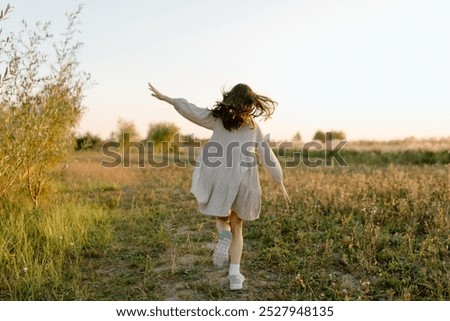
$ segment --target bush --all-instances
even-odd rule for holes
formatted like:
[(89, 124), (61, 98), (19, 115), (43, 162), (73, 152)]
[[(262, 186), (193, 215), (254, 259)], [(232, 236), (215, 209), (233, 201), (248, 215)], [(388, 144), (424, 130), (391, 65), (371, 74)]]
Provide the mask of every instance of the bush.
[(111, 140), (118, 142), (119, 142), (122, 148), (128, 147), (124, 145), (129, 145), (130, 142), (135, 142), (139, 141), (139, 135), (135, 125), (132, 121), (127, 121), (121, 118), (120, 118), (117, 123), (117, 131), (115, 131), (111, 133)]
[(333, 140), (345, 140), (346, 138), (346, 136), (344, 132), (342, 131), (336, 131), (334, 130), (326, 132), (326, 133), (321, 130), (317, 130), (313, 138), (313, 140), (315, 140), (325, 143), (326, 140), (330, 141)]
[(78, 150), (95, 149), (99, 149), (103, 143), (101, 138), (98, 136), (94, 135), (89, 132), (88, 132), (83, 135), (75, 138), (75, 150), (80, 151)]
[[(24, 21), (23, 31), (9, 36), (0, 43), (0, 60), (5, 66), (5, 72), (0, 83), (0, 113), (3, 120), (0, 124), (0, 167), (0, 196), (15, 187), (26, 192), (37, 206), (39, 196), (51, 176), (51, 170), (73, 147), (72, 130), (81, 117), (82, 109), (83, 90), (90, 76), (79, 71), (77, 55), (82, 43), (72, 43), (81, 10), (81, 5), (75, 12), (68, 14), (68, 25), (62, 41), (54, 43), (55, 52), (54, 61), (48, 61), (48, 56), (44, 49), (48, 41), (52, 36), (49, 31), (49, 23), (37, 23), (31, 32)], [(2, 13), (3, 18), (10, 7)]]
[(148, 131), (146, 141), (153, 142), (155, 147), (161, 147), (162, 142), (170, 142), (174, 141), (174, 136), (179, 132), (179, 128), (175, 124), (167, 122), (161, 122), (159, 123), (151, 124)]
[(293, 139), (292, 137), (293, 142), (301, 142), (302, 138), (300, 132), (296, 132), (296, 133), (293, 137)]
[(315, 136), (314, 134), (313, 140), (322, 141), (320, 142), (325, 143), (325, 133), (323, 131), (319, 130), (317, 132), (316, 130)]

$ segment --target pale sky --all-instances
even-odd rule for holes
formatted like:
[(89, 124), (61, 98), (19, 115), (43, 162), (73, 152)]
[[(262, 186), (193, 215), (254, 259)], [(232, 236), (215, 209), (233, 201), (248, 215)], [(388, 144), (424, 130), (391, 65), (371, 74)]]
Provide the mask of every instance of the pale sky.
[[(86, 111), (78, 130), (83, 133), (88, 130), (105, 138), (116, 128), (118, 117), (134, 122), (143, 137), (151, 122), (168, 121), (176, 123), (184, 134), (194, 133), (199, 137), (208, 137), (211, 132), (191, 124), (175, 112), (171, 106), (155, 100), (146, 89), (148, 80), (168, 96), (183, 97), (200, 106), (211, 108), (216, 100), (220, 99), (222, 86), (229, 89), (238, 82), (247, 83), (258, 93), (268, 96), (280, 103), (273, 118), (259, 125), (274, 139), (290, 139), (298, 130), (306, 141), (311, 139), (316, 130), (344, 130), (349, 140), (366, 139), (386, 140), (415, 136), (420, 137), (450, 137), (450, 0), (313, 0), (271, 1), (255, 0), (129, 1), (97, 0), (84, 3), (78, 39), (85, 43), (80, 55), (81, 68), (90, 73), (97, 84), (86, 91)], [(22, 18), (30, 24), (37, 20), (53, 22), (52, 31), (58, 34), (65, 26), (65, 12), (74, 10), (80, 2), (71, 0), (51, 0), (29, 1), (11, 1), (14, 10), (2, 25), (4, 33), (17, 29)]]

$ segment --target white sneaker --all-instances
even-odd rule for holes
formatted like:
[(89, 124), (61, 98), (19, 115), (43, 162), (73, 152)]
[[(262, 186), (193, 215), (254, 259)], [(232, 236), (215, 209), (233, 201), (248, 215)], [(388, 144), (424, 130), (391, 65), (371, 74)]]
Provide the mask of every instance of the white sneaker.
[(224, 230), (219, 235), (219, 239), (217, 244), (216, 245), (213, 255), (213, 262), (216, 267), (221, 268), (225, 266), (228, 262), (229, 258), (229, 252), (228, 254), (229, 248), (231, 243), (232, 235), (230, 231)]
[(229, 275), (230, 290), (241, 290), (243, 287), (243, 283), (245, 279), (245, 277), (241, 274), (232, 274), (234, 275)]

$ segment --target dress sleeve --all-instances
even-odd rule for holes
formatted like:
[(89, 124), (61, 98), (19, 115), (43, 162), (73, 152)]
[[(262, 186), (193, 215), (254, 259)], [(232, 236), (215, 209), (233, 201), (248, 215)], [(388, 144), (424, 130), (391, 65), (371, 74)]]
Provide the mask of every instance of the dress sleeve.
[(257, 153), (259, 157), (260, 161), (263, 165), (268, 171), (275, 182), (278, 183), (282, 182), (283, 178), (283, 174), (281, 166), (277, 158), (271, 148), (267, 139), (267, 137), (263, 136), (262, 132), (258, 126), (257, 128), (257, 138), (258, 142), (257, 147)]
[(211, 111), (205, 108), (200, 108), (193, 104), (188, 102), (185, 98), (175, 98), (174, 101), (174, 106), (177, 111), (184, 117), (190, 121), (198, 125), (206, 128), (212, 130), (214, 126), (216, 119), (212, 116)]

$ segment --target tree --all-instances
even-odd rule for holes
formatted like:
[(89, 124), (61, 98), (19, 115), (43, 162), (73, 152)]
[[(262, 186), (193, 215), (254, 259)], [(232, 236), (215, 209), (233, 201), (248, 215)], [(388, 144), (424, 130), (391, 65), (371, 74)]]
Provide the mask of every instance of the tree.
[(331, 130), (333, 131), (326, 132), (326, 140), (330, 141), (335, 140), (345, 140), (346, 137), (344, 132), (343, 131), (339, 131)]
[(102, 140), (99, 136), (92, 134), (88, 132), (81, 136), (75, 137), (75, 150), (76, 150), (96, 149), (100, 148), (101, 144), (102, 144)]
[[(51, 176), (51, 172), (55, 164), (63, 159), (73, 147), (73, 129), (80, 119), (83, 109), (83, 90), (89, 80), (89, 75), (78, 70), (79, 65), (77, 56), (82, 44), (73, 40), (77, 30), (77, 25), (82, 7), (80, 6), (75, 12), (67, 14), (68, 25), (61, 41), (54, 43), (55, 54), (54, 61), (49, 61), (47, 54), (44, 50), (46, 44), (52, 36), (49, 30), (50, 23), (37, 23), (32, 31), (23, 22), (23, 31), (9, 36), (0, 42), (0, 60), (5, 66), (5, 72), (0, 82), (0, 112), (2, 119), (0, 127), (0, 195), (17, 186), (22, 190), (26, 190), (36, 206), (38, 205), (38, 198)], [(4, 12), (0, 14), (2, 18), (11, 9), (8, 5)]]
[(299, 143), (297, 142), (301, 142), (301, 138), (302, 140), (300, 132), (295, 132), (297, 133), (293, 136), (292, 140), (293, 138), (293, 141)]
[(325, 133), (323, 131), (319, 130), (317, 132), (316, 130), (315, 136), (314, 134), (313, 140), (315, 140), (319, 141), (323, 143), (325, 143)]
[(118, 129), (117, 131), (112, 133), (113, 139), (121, 144), (122, 147), (126, 147), (125, 144), (128, 143), (132, 142), (136, 142), (140, 140), (140, 137), (136, 128), (135, 124), (131, 121), (127, 121), (121, 118), (120, 117), (117, 123)]
[(150, 124), (149, 129), (147, 135), (146, 141), (153, 142), (155, 147), (160, 148), (163, 142), (174, 142), (174, 136), (179, 132), (179, 128), (173, 123), (167, 122), (161, 122), (159, 123)]
[(333, 139), (340, 140), (345, 140), (346, 138), (346, 136), (344, 132), (342, 131), (332, 131)]
[(325, 134), (323, 131), (319, 130), (317, 130), (313, 138), (313, 140), (321, 141), (323, 143), (327, 142), (325, 141), (340, 140), (345, 140), (346, 138), (346, 136), (344, 132), (342, 131), (334, 131), (336, 130), (327, 131)]

